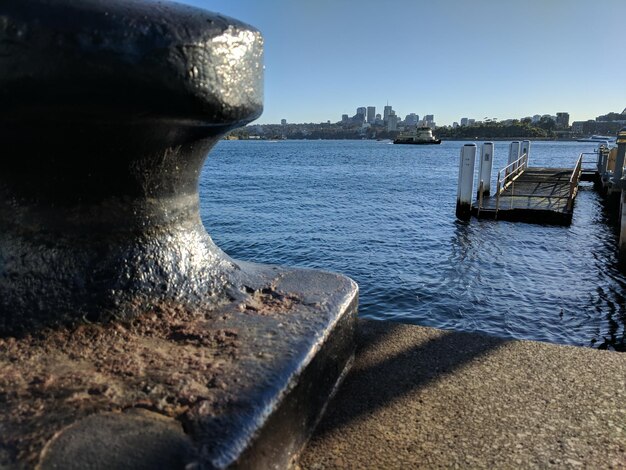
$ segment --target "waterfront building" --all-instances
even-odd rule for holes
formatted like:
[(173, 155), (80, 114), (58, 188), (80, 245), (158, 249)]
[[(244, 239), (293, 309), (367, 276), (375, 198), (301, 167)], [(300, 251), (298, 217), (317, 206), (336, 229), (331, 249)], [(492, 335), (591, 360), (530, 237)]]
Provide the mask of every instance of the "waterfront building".
[(565, 128), (569, 127), (569, 117), (570, 119), (569, 113), (565, 112), (557, 112), (556, 117), (556, 121), (557, 127), (561, 128)]
[(622, 112), (623, 113), (610, 112), (610, 113), (596, 117), (595, 121), (611, 121), (622, 122), (626, 121), (626, 113)]
[(376, 116), (376, 110), (375, 106), (368, 106), (367, 109), (367, 123), (373, 124), (375, 122)]
[(575, 134), (581, 134), (583, 133), (583, 129), (584, 123), (583, 121), (574, 121), (572, 124), (572, 132)]

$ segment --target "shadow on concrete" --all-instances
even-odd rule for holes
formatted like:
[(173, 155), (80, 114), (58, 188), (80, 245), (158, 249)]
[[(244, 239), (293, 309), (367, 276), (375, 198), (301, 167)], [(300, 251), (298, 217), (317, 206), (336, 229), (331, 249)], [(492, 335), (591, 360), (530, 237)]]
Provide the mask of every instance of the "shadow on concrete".
[(369, 416), (410, 392), (420, 389), (431, 383), (496, 350), (511, 340), (478, 334), (449, 331), (442, 332), (437, 336), (433, 336), (433, 330), (416, 329), (415, 335), (407, 335), (406, 325), (389, 322), (360, 320), (356, 362), (329, 406), (327, 413), (317, 428), (314, 437), (322, 437), (335, 429), (339, 429), (362, 416)]

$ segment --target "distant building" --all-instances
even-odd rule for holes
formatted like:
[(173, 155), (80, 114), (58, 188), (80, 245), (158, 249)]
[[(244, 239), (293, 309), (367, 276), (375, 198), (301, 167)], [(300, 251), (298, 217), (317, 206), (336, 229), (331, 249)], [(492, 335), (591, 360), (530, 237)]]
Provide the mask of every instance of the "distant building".
[(424, 121), (429, 122), (434, 122), (434, 115), (425, 115), (423, 118)]
[(411, 113), (407, 115), (406, 116), (404, 122), (406, 126), (413, 126), (417, 125), (420, 116), (415, 113)]
[(463, 118), (461, 118), (460, 123), (461, 126), (468, 126), (469, 118), (465, 117)]
[(375, 122), (376, 116), (376, 110), (375, 106), (368, 106), (367, 109), (367, 123), (369, 123), (371, 124)]
[(358, 107), (356, 111), (356, 113), (355, 120), (358, 122), (362, 122), (366, 121), (367, 109), (364, 107)]
[(394, 112), (392, 111), (393, 114), (389, 114), (387, 122), (387, 131), (396, 131), (397, 127), (398, 119)]
[(626, 124), (626, 120), (622, 122), (618, 121), (602, 121), (588, 120), (586, 121), (576, 121), (572, 123), (572, 133), (580, 135), (590, 135), (594, 134), (609, 135), (616, 135), (619, 130)]
[(584, 121), (574, 121), (572, 124), (572, 132), (575, 134), (583, 134), (584, 125)]
[(384, 108), (383, 116), (383, 120), (385, 124), (387, 123), (390, 115), (393, 112), (392, 107), (393, 106), (387, 105)]
[(341, 121), (343, 123), (348, 123), (349, 121), (349, 115), (347, 114), (342, 114)]
[(467, 125), (470, 126), (474, 125), (476, 123), (475, 119), (470, 119), (472, 118), (468, 119), (468, 121)]
[(287, 120), (285, 119), (281, 119), (281, 125), (284, 126), (287, 124)]
[(556, 117), (556, 124), (558, 128), (564, 129), (569, 127), (569, 120), (570, 118), (569, 113), (565, 112), (557, 112)]
[(452, 128), (456, 129), (455, 128), (459, 127), (459, 123), (458, 122), (454, 122), (453, 121)]
[(626, 114), (624, 113), (620, 113), (612, 112), (605, 115), (600, 116), (596, 117), (596, 121), (617, 121), (624, 122), (626, 119)]

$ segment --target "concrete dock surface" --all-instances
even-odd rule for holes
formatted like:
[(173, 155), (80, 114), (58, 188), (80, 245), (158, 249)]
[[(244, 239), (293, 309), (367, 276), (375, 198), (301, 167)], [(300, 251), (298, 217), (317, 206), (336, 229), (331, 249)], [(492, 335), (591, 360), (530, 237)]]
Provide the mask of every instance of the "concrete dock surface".
[(360, 320), (357, 352), (354, 364), (309, 443), (302, 453), (298, 465), (303, 470), (338, 468), (373, 469), (411, 468), (626, 468), (626, 354), (584, 348), (498, 338), (480, 334), (455, 332), (389, 322)]

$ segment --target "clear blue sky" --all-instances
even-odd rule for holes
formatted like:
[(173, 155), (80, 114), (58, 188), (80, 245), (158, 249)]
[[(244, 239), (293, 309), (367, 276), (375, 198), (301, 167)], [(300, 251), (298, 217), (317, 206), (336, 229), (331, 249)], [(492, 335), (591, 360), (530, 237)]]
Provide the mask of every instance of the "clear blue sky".
[(407, 113), (434, 114), (438, 125), (459, 121), (461, 117), (506, 119), (564, 111), (570, 113), (570, 121), (592, 119), (601, 114), (626, 109), (626, 0), (375, 0), (178, 0), (185, 3), (228, 15), (251, 24), (261, 30), (265, 39), (265, 110), (258, 123), (278, 123), (283, 117), (290, 122), (338, 121), (343, 113), (354, 115), (358, 106), (376, 106), (379, 113), (388, 101), (402, 119)]

